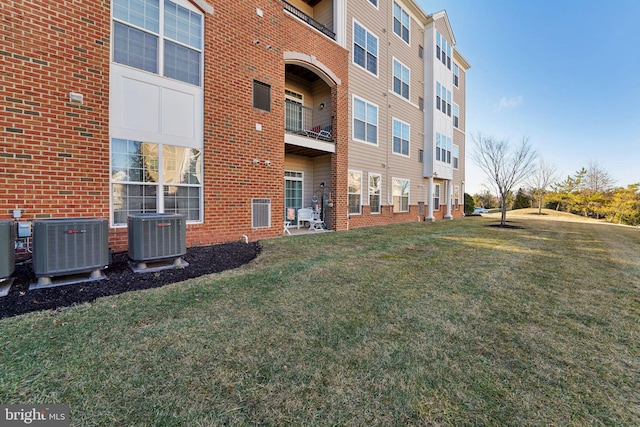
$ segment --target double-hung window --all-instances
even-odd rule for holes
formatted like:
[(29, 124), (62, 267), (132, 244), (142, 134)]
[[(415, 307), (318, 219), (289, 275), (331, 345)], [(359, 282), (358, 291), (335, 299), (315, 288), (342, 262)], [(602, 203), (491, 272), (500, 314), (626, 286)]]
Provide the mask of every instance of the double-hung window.
[(381, 175), (379, 174), (369, 173), (369, 197), (370, 213), (381, 213)]
[(353, 25), (353, 62), (364, 69), (377, 76), (378, 48), (378, 38), (354, 20)]
[(437, 161), (440, 161), (449, 164), (453, 163), (452, 162), (451, 156), (452, 152), (452, 139), (446, 136), (436, 132), (436, 152), (435, 156)]
[(447, 90), (446, 87), (438, 82), (436, 82), (436, 109), (447, 115), (451, 118), (451, 110), (452, 96), (451, 91)]
[(436, 32), (436, 58), (441, 61), (444, 66), (451, 70), (451, 55), (452, 47), (447, 41), (444, 36), (443, 36), (438, 32)]
[(114, 37), (113, 60), (118, 63), (197, 86), (201, 85), (203, 22), (202, 14), (168, 0), (113, 0), (113, 27)]
[(439, 210), (440, 206), (440, 184), (436, 184), (434, 185), (433, 204), (433, 209), (435, 210)]
[(392, 194), (393, 200), (394, 212), (409, 212), (409, 193), (410, 181), (407, 179), (393, 178)]
[(459, 87), (459, 67), (458, 65), (454, 63), (453, 66), (453, 82), (455, 87)]
[(410, 125), (394, 118), (393, 121), (393, 152), (402, 155), (409, 156)]
[(394, 16), (394, 32), (400, 37), (407, 43), (409, 43), (410, 18), (407, 12), (398, 4), (394, 2), (394, 6), (393, 10)]
[(454, 144), (453, 147), (453, 167), (454, 169), (458, 169), (459, 167), (459, 146)]
[(453, 123), (454, 127), (458, 128), (459, 126), (459, 107), (458, 105), (454, 103), (453, 106)]
[(126, 225), (128, 215), (143, 213), (181, 213), (187, 221), (201, 221), (202, 171), (202, 152), (197, 149), (113, 138), (111, 145), (111, 189), (113, 220), (113, 225)]
[(400, 62), (395, 59), (393, 61), (393, 91), (404, 98), (409, 100), (410, 76), (410, 70)]
[(353, 139), (377, 145), (378, 106), (368, 102), (363, 99), (353, 96)]
[(349, 171), (348, 176), (348, 194), (349, 214), (361, 214), (362, 182), (362, 173), (358, 171)]

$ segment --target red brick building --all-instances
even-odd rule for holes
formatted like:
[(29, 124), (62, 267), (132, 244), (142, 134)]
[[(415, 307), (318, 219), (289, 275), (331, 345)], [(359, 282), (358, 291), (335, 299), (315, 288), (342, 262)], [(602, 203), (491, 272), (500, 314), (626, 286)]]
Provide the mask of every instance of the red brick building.
[(286, 222), (296, 227), (298, 208), (310, 206), (321, 210), (324, 221), (334, 231), (356, 226), (415, 220), (420, 204), (408, 199), (410, 215), (394, 216), (389, 204), (382, 208), (387, 214), (350, 221), (353, 202), (349, 197), (349, 148), (352, 143), (352, 99), (349, 89), (352, 42), (346, 0), (262, 0), (251, 2), (224, 0), (115, 0), (109, 1), (19, 0), (0, 3), (0, 219), (10, 219), (18, 209), (24, 220), (65, 217), (97, 217), (109, 219), (109, 245), (114, 251), (127, 248), (126, 218), (129, 214), (153, 212), (182, 213), (187, 219), (187, 246), (281, 236)]

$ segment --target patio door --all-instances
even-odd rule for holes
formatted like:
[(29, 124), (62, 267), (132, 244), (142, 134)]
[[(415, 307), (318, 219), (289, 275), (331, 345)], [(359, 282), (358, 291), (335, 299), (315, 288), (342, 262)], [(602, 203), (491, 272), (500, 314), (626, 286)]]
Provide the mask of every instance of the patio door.
[(297, 221), (298, 209), (303, 208), (303, 173), (294, 171), (285, 171), (285, 197), (284, 204), (285, 208), (284, 215), (284, 221), (292, 223), (289, 225), (297, 225)]
[(286, 107), (285, 114), (285, 128), (291, 131), (298, 132), (303, 130), (303, 119), (304, 121), (303, 113), (303, 95), (288, 89), (285, 89), (285, 103)]

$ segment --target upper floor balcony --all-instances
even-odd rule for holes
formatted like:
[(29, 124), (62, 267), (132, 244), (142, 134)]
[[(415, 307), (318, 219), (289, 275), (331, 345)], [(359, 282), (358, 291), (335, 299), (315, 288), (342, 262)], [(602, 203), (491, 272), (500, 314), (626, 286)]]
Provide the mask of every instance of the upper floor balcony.
[(334, 9), (333, 0), (282, 0), (285, 10), (327, 36), (336, 41), (336, 34), (334, 30)]

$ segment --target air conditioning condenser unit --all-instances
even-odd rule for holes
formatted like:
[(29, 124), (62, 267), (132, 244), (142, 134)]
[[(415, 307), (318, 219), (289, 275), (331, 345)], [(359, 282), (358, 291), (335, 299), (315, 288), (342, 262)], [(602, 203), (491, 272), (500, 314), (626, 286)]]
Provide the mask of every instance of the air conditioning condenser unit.
[(128, 216), (128, 254), (131, 261), (135, 264), (134, 271), (151, 271), (146, 263), (172, 260), (172, 264), (158, 266), (155, 270), (174, 267), (185, 267), (189, 265), (180, 258), (186, 254), (186, 221), (183, 215), (176, 214), (149, 213), (151, 214), (136, 214)]
[(16, 226), (14, 220), (0, 220), (0, 280), (7, 278), (12, 275), (15, 269), (15, 234)]
[(90, 277), (77, 280), (64, 281), (59, 285), (91, 280), (98, 280), (104, 278), (101, 270), (107, 268), (109, 263), (108, 242), (108, 220), (100, 218), (57, 218), (53, 219), (41, 219), (33, 221), (33, 265), (34, 271), (39, 283), (31, 288), (52, 286), (51, 277), (74, 275), (91, 272)]

